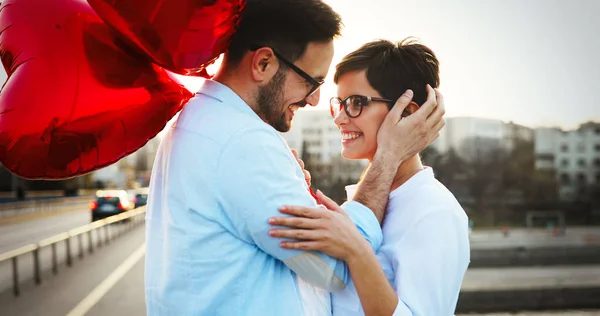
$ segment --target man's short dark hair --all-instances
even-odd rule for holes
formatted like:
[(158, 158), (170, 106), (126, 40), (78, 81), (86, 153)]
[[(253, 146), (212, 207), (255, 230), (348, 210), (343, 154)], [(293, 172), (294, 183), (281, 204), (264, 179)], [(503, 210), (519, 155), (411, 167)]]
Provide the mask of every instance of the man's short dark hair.
[(342, 25), (340, 16), (328, 5), (320, 0), (248, 0), (245, 8), (242, 13), (241, 21), (233, 38), (226, 56), (229, 64), (236, 67), (248, 50), (263, 47), (270, 47), (293, 62), (302, 56), (310, 42), (328, 42), (340, 35)]
[(435, 88), (439, 87), (439, 63), (433, 51), (429, 48), (421, 44), (414, 38), (408, 38), (396, 43), (385, 40), (378, 40), (365, 44), (358, 49), (347, 55), (343, 59), (336, 67), (334, 78), (336, 84), (342, 75), (350, 72), (366, 70), (367, 81), (384, 98), (396, 101), (406, 89), (411, 89), (414, 93), (413, 100), (419, 105), (423, 104), (427, 99), (426, 85), (428, 84)]

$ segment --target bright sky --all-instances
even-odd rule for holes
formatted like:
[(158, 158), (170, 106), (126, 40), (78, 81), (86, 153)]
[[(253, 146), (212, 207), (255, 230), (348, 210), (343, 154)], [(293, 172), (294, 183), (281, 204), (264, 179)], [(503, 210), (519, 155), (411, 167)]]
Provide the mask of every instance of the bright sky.
[[(336, 41), (336, 53), (327, 82), (322, 89), (320, 107), (326, 107), (328, 99), (335, 94), (336, 88), (332, 81), (333, 67), (346, 54), (368, 41), (380, 38), (398, 41), (408, 36), (415, 36), (435, 51), (441, 64), (441, 90), (446, 99), (447, 116), (472, 116), (509, 120), (532, 127), (557, 125), (566, 128), (573, 128), (583, 121), (600, 120), (600, 51), (600, 0), (456, 0), (369, 0), (365, 1), (325, 0), (342, 16), (345, 25), (342, 38)], [(189, 80), (188, 86), (192, 89), (198, 86), (198, 80)]]
[[(334, 63), (347, 53), (364, 43), (376, 38), (400, 40), (408, 36), (417, 36), (436, 53), (440, 62), (441, 90), (445, 97), (448, 116), (473, 116), (509, 120), (529, 126), (556, 125), (569, 128), (591, 119), (600, 120), (600, 35), (600, 0), (454, 0), (374, 0), (364, 1), (328, 0), (329, 4), (342, 16), (345, 26), (343, 37), (338, 43)], [(335, 93), (335, 87), (331, 84), (323, 90), (325, 95)]]
[(336, 52), (328, 80), (322, 89), (320, 106), (325, 107), (329, 98), (335, 94), (336, 88), (332, 82), (333, 66), (346, 54), (368, 41), (380, 38), (397, 41), (409, 36), (415, 36), (435, 51), (441, 64), (441, 90), (445, 97), (448, 116), (476, 116), (511, 121), (533, 127), (557, 125), (566, 128), (573, 128), (586, 120), (600, 120), (600, 35), (600, 0), (454, 0), (370, 0), (366, 1), (326, 0), (342, 17), (345, 25), (342, 38), (336, 42)]

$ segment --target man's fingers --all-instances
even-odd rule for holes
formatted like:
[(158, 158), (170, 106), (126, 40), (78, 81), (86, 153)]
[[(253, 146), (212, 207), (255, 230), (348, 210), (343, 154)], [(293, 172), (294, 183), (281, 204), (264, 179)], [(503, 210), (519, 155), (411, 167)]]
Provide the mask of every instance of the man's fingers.
[(298, 159), (297, 160), (302, 170), (303, 169), (305, 168), (305, 163), (302, 161), (304, 160)]
[(411, 102), (414, 95), (413, 91), (409, 89), (405, 93), (400, 96), (387, 116), (386, 119), (392, 120), (393, 123), (397, 123), (402, 118), (402, 114), (406, 108), (410, 103)]
[(440, 119), (432, 129), (433, 132), (440, 132), (441, 130), (446, 124), (444, 119)]
[(422, 105), (420, 107), (415, 113), (420, 115), (425, 118), (429, 117), (432, 112), (436, 109), (437, 105), (436, 95), (436, 91), (428, 84), (426, 88), (428, 93), (426, 102)]
[(432, 129), (432, 137), (429, 142), (429, 144), (433, 143), (438, 137), (439, 139), (440, 131), (445, 125), (445, 122), (442, 118)]
[(432, 113), (426, 121), (426, 127), (430, 129), (437, 125), (441, 121), (443, 121), (443, 117), (445, 113), (443, 108), (437, 107)]
[(443, 113), (445, 114), (445, 106), (443, 94), (436, 88), (435, 91), (437, 104), (437, 108), (440, 108)]
[(431, 129), (441, 123), (439, 121), (443, 121), (443, 117), (445, 114), (445, 107), (442, 95), (441, 94), (437, 89), (435, 89), (437, 96), (438, 94), (438, 100), (437, 98), (438, 103), (437, 107), (435, 109), (427, 119), (427, 127)]

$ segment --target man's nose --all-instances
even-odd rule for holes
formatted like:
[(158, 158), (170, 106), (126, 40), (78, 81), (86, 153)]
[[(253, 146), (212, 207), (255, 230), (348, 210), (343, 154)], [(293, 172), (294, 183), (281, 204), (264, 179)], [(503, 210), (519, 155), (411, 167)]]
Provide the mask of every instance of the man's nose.
[(307, 103), (311, 105), (312, 106), (316, 106), (318, 103), (320, 99), (320, 89), (317, 89), (316, 91), (305, 99)]

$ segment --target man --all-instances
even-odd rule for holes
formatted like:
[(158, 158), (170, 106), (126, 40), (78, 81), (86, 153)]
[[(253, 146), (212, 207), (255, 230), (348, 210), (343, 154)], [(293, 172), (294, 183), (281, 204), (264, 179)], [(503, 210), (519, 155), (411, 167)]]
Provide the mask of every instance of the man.
[[(248, 2), (237, 32), (214, 80), (207, 80), (194, 99), (188, 103), (171, 129), (167, 131), (160, 146), (153, 170), (147, 212), (146, 299), (148, 315), (331, 315), (328, 291), (342, 290), (351, 278), (344, 262), (320, 253), (281, 249), (278, 240), (269, 236), (269, 218), (279, 215), (279, 207), (286, 204), (316, 207), (316, 202), (309, 193), (302, 169), (278, 132), (288, 132), (295, 111), (306, 104), (317, 105), (319, 98), (319, 88), (327, 74), (333, 55), (333, 39), (340, 34), (341, 19), (331, 8), (319, 0), (267, 0), (258, 2)], [(443, 124), (443, 105), (437, 107), (434, 95), (416, 114), (400, 122), (400, 114), (408, 102), (403, 100), (382, 126), (379, 135), (382, 144), (372, 165), (356, 195), (355, 201), (345, 204), (344, 208), (375, 252), (383, 240), (380, 225), (393, 176), (400, 163), (398, 157), (410, 157), (434, 140)], [(417, 133), (419, 137), (393, 137), (399, 133)]]

